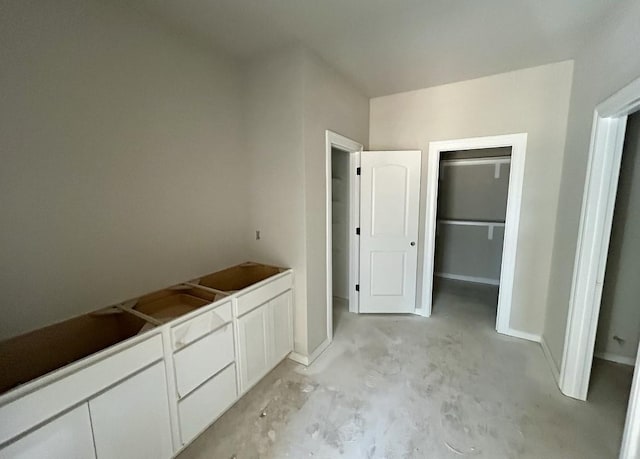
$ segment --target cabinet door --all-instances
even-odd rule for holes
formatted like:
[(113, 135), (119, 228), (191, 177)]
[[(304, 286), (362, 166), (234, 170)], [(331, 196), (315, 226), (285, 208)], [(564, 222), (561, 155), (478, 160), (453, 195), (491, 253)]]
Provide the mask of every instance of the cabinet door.
[(271, 300), (269, 304), (271, 319), (271, 335), (272, 349), (270, 367), (274, 366), (293, 350), (292, 309), (292, 292), (289, 290)]
[(169, 406), (164, 363), (159, 362), (113, 387), (89, 402), (97, 455), (98, 459), (116, 459), (169, 458), (173, 455), (169, 413)]
[(240, 361), (241, 388), (243, 393), (245, 391), (261, 378), (267, 372), (269, 362), (268, 327), (269, 305), (267, 303), (246, 314), (238, 319), (238, 333)]
[(88, 407), (85, 403), (46, 424), (0, 450), (0, 458), (25, 459), (39, 459), (43, 458), (62, 459), (76, 459), (95, 458), (94, 448)]

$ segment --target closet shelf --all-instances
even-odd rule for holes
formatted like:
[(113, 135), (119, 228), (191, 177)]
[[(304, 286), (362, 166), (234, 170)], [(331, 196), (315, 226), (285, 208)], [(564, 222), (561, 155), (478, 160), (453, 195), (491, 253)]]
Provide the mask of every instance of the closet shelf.
[(465, 226), (486, 226), (497, 227), (495, 226), (501, 227), (505, 226), (505, 221), (490, 221), (472, 220), (450, 219), (438, 219), (436, 223), (443, 224)]
[(474, 165), (501, 164), (508, 164), (512, 161), (510, 156), (498, 156), (496, 157), (486, 157), (466, 158), (444, 159), (440, 161), (442, 166), (451, 166)]

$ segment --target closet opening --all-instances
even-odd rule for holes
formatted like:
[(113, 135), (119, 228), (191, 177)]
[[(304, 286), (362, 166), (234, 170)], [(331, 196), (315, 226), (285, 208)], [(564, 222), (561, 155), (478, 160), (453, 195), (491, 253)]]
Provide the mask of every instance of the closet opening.
[[(429, 147), (426, 188), (425, 229), (421, 308), (417, 312), (427, 317), (431, 315), (434, 298), (434, 280), (437, 280), (440, 300), (447, 290), (443, 285), (458, 282), (456, 290), (460, 295), (472, 287), (485, 287), (486, 300), (497, 297), (495, 328), (499, 333), (534, 341), (539, 340), (537, 336), (511, 327), (511, 315), (517, 254), (527, 141), (527, 133), (430, 142)], [(442, 242), (436, 258), (436, 239)], [(453, 253), (446, 248), (452, 243), (455, 247)], [(440, 180), (441, 168), (445, 177)]]
[(440, 153), (437, 201), (433, 296), (433, 314), (447, 313), (470, 314), (493, 327), (496, 320), (502, 260), (512, 147), (504, 147), (464, 150), (444, 151)]

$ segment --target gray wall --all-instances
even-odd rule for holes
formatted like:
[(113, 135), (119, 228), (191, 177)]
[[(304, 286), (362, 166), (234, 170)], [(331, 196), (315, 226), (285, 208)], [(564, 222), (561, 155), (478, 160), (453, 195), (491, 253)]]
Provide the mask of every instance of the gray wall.
[(441, 166), (438, 200), (438, 218), (445, 219), (479, 220), (484, 221), (505, 221), (510, 169), (510, 164), (500, 164), (500, 177), (495, 179), (495, 165), (455, 166)]
[(504, 227), (495, 227), (492, 241), (488, 239), (488, 228), (475, 226), (439, 225), (437, 231), (435, 263), (435, 272), (465, 276), (475, 277), (499, 281), (502, 256), (502, 249), (504, 237)]
[(248, 200), (241, 133), (240, 83), (236, 64), (199, 46), (119, 2), (84, 0), (35, 1), (7, 0), (0, 9), (0, 207), (3, 216), (0, 231), (0, 287), (2, 291), (2, 319), (0, 323), (0, 339), (118, 302), (247, 259), (244, 239)]
[[(615, 207), (613, 224), (606, 269), (596, 343), (596, 353), (603, 353), (634, 360), (636, 355), (640, 338), (640, 283), (638, 279), (640, 271), (640, 112), (629, 117), (628, 121)], [(612, 339), (615, 335), (625, 340), (622, 344)]]
[[(441, 155), (440, 175), (437, 212), (439, 220), (452, 220), (505, 221), (510, 169), (510, 164), (500, 164), (500, 176), (495, 179), (495, 164), (483, 164), (473, 165), (461, 163), (457, 165), (447, 165), (446, 159), (479, 158), (493, 156), (503, 156), (510, 153), (510, 147), (498, 151), (481, 149), (457, 152), (446, 152)], [(469, 226), (445, 224), (440, 223), (437, 228), (436, 239), (435, 273), (474, 277), (499, 281), (504, 233), (504, 227), (494, 227), (492, 238), (489, 240), (489, 229), (484, 226)]]
[(345, 136), (366, 146), (369, 133), (369, 100), (362, 92), (325, 62), (311, 53), (305, 53), (304, 147), (305, 161), (305, 205), (308, 301), (308, 320), (309, 352), (312, 352), (327, 339), (327, 306), (326, 276), (327, 272), (326, 257), (326, 192), (325, 139), (327, 129)]
[(332, 242), (332, 268), (333, 296), (348, 299), (349, 293), (348, 283), (349, 265), (349, 240), (350, 232), (349, 228), (350, 206), (350, 168), (349, 153), (333, 148), (332, 153)]
[(560, 366), (563, 350), (577, 241), (594, 109), (601, 102), (636, 78), (640, 77), (640, 60), (637, 53), (640, 48), (640, 34), (637, 27), (640, 22), (640, 3), (636, 0), (622, 0), (611, 10), (611, 15), (593, 30), (591, 38), (576, 57), (574, 76), (561, 181), (551, 265), (544, 337), (556, 364)]
[(247, 144), (249, 177), (243, 181), (250, 191), (248, 230), (261, 230), (261, 239), (250, 238), (247, 244), (254, 260), (293, 268), (295, 274), (294, 349), (303, 354), (307, 353), (306, 317), (306, 267), (304, 213), (304, 197), (305, 193), (303, 143), (303, 88), (302, 53), (294, 49), (270, 54), (252, 62), (245, 70), (247, 77), (244, 95), (244, 134)]
[[(561, 171), (557, 166), (563, 155), (573, 68), (573, 62), (562, 62), (487, 77), (370, 99), (370, 149), (419, 149), (423, 151), (423, 168), (422, 177), (426, 177), (429, 142), (443, 140), (527, 132), (528, 138), (518, 241), (510, 328), (538, 335), (543, 331), (546, 309), (545, 299), (548, 286)], [(426, 183), (422, 182), (421, 210), (425, 208)], [(420, 241), (424, 238), (424, 211), (420, 226)], [(419, 291), (422, 287), (422, 273), (419, 267)], [(423, 256), (421, 246), (418, 255)]]
[(306, 49), (294, 47), (263, 56), (246, 67), (247, 87), (245, 94), (246, 134), (250, 159), (250, 205), (249, 228), (262, 229), (262, 240), (248, 239), (248, 245), (252, 257), (258, 260), (293, 267), (295, 287), (294, 340), (295, 351), (303, 355), (310, 355), (327, 337), (327, 319), (325, 210), (326, 206), (325, 134), (328, 129), (365, 144), (368, 134), (368, 99), (339, 74)]

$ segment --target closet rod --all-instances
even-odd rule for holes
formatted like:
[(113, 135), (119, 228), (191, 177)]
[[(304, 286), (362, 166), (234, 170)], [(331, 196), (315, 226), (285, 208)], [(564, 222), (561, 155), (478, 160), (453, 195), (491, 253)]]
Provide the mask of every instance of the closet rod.
[(497, 157), (470, 158), (443, 159), (441, 161), (441, 166), (463, 166), (472, 165), (495, 164), (507, 164), (511, 162), (510, 156), (501, 156)]
[(504, 227), (506, 222), (490, 221), (466, 220), (438, 219), (437, 222), (441, 224), (455, 225), (466, 226), (475, 226)]

